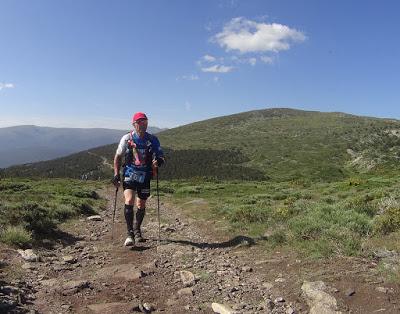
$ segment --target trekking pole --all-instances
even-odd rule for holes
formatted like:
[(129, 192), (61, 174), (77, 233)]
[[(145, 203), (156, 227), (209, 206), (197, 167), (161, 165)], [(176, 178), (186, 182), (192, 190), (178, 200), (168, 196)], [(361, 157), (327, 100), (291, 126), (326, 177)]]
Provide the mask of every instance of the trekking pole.
[(157, 169), (157, 181), (156, 179), (157, 185), (157, 205), (158, 223), (158, 245), (160, 244), (161, 238), (161, 232), (160, 215), (160, 208), (159, 191), (159, 169)]
[(112, 240), (113, 242), (114, 234), (114, 223), (115, 217), (116, 207), (117, 199), (118, 187), (116, 187), (114, 199), (113, 213), (112, 224)]

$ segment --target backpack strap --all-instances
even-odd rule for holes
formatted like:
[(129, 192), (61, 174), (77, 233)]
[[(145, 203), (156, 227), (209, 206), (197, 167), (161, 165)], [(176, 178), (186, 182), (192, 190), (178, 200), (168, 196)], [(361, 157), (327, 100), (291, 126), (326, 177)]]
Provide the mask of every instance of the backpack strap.
[(129, 138), (127, 143), (128, 145), (128, 149), (132, 149), (136, 147), (136, 144), (134, 143), (133, 136), (133, 131), (129, 132)]

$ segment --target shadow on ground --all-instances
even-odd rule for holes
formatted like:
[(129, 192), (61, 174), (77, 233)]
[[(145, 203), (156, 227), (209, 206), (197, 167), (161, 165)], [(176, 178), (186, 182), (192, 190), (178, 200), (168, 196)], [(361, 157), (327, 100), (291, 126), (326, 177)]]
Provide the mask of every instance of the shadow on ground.
[(140, 246), (136, 245), (132, 247), (129, 249), (132, 251), (145, 251), (151, 248), (150, 246)]
[(181, 240), (167, 239), (162, 242), (166, 243), (164, 242), (170, 243), (174, 243), (186, 245), (190, 245), (201, 249), (205, 249), (212, 248), (210, 249), (223, 248), (234, 247), (239, 245), (243, 245), (250, 246), (255, 245), (257, 241), (260, 241), (267, 240), (267, 237), (263, 237), (253, 238), (246, 236), (239, 235), (227, 241), (222, 242), (210, 243), (205, 242), (199, 243), (198, 243), (191, 241), (185, 240)]
[(75, 244), (76, 242), (84, 240), (84, 237), (76, 236), (67, 232), (57, 229), (55, 229), (55, 230), (43, 237), (37, 238), (33, 245), (36, 247), (42, 247), (48, 249), (54, 249), (57, 244), (61, 244), (64, 246), (69, 246)]

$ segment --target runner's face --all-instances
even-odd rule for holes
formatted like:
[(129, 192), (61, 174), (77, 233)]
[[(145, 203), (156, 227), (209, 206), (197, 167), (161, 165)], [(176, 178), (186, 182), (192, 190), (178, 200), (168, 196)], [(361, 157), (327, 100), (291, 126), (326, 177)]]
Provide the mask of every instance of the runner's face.
[(148, 120), (146, 119), (140, 119), (136, 121), (135, 121), (134, 125), (133, 123), (136, 132), (141, 133), (146, 131), (147, 130)]

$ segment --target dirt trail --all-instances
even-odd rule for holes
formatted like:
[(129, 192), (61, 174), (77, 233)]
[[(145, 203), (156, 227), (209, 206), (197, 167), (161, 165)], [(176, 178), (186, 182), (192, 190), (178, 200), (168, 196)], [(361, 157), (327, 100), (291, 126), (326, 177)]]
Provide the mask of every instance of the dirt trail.
[(109, 163), (107, 158), (101, 155), (93, 153), (94, 152), (88, 151), (88, 154), (98, 157), (102, 159), (102, 164), (105, 168), (114, 170), (114, 166), (110, 163)]
[(39, 252), (41, 262), (25, 263), (15, 252), (12, 258), (14, 263), (22, 265), (26, 272), (25, 280), (36, 289), (30, 308), (42, 313), (162, 313), (214, 313), (210, 305), (215, 302), (229, 306), (237, 313), (307, 313), (311, 310), (301, 290), (304, 281), (323, 281), (327, 287), (326, 292), (337, 300), (337, 309), (344, 313), (399, 313), (399, 287), (383, 283), (376, 271), (377, 265), (369, 260), (357, 258), (337, 258), (323, 262), (304, 260), (284, 252), (262, 253), (263, 241), (240, 236), (233, 238), (223, 238), (213, 228), (211, 223), (195, 221), (187, 216), (178, 208), (162, 204), (162, 243), (157, 242), (158, 226), (154, 198), (149, 201), (149, 207), (144, 224), (144, 236), (148, 240), (132, 250), (121, 246), (127, 234), (122, 211), (123, 202), (119, 197), (113, 241), (111, 237), (112, 201), (113, 192), (111, 189), (103, 193), (109, 200), (109, 207), (101, 214), (103, 221), (91, 221), (84, 219), (65, 228), (65, 237), (62, 244)]

